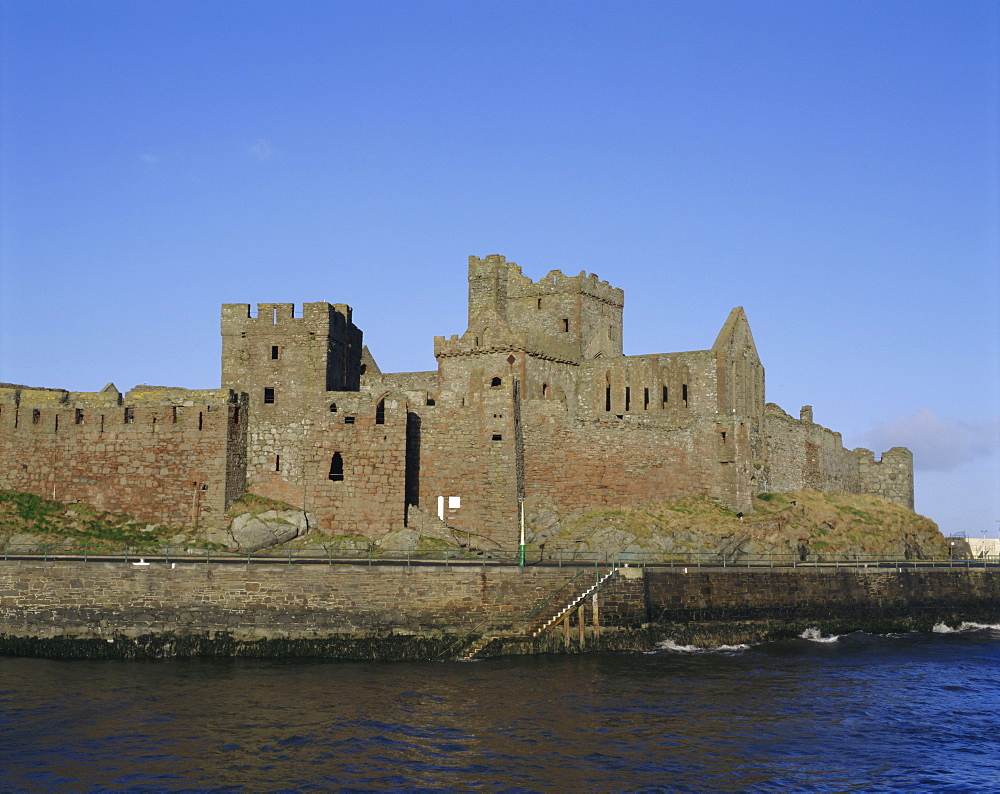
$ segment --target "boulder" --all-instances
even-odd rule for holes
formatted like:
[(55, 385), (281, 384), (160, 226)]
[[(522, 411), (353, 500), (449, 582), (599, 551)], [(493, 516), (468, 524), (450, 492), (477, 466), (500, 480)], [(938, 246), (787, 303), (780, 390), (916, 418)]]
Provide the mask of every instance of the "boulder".
[(375, 542), (377, 546), (386, 550), (411, 551), (417, 548), (419, 538), (419, 534), (413, 529), (406, 528), (389, 533)]

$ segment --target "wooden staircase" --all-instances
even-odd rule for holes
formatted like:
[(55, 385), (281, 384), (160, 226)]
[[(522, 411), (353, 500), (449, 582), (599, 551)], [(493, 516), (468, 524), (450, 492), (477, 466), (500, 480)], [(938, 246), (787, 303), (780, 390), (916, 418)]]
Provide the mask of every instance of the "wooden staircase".
[(527, 640), (534, 639), (547, 629), (557, 624), (564, 619), (586, 599), (599, 591), (604, 584), (617, 574), (617, 567), (613, 567), (591, 584), (578, 588), (542, 608), (536, 613), (529, 612), (525, 618), (510, 625), (483, 634), (457, 656), (459, 661), (471, 661), (494, 640), (504, 638)]

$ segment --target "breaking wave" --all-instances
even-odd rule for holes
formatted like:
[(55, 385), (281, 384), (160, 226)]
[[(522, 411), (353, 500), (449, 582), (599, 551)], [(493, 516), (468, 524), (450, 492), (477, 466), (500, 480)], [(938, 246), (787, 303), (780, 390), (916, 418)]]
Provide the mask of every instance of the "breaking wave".
[(984, 630), (995, 631), (1000, 631), (1000, 624), (984, 624), (973, 622), (962, 622), (957, 628), (953, 628), (944, 623), (935, 624), (932, 630), (935, 633), (943, 633), (941, 634), (971, 631), (980, 631)]
[(831, 635), (824, 637), (818, 627), (812, 627), (805, 630), (798, 636), (802, 639), (814, 642), (825, 643), (832, 643), (837, 641), (840, 639), (840, 635)]
[(702, 647), (694, 645), (681, 645), (669, 639), (657, 643), (656, 648), (661, 651), (668, 651), (686, 653), (703, 652), (701, 653), (742, 651), (750, 648), (748, 644), (724, 645), (712, 647)]

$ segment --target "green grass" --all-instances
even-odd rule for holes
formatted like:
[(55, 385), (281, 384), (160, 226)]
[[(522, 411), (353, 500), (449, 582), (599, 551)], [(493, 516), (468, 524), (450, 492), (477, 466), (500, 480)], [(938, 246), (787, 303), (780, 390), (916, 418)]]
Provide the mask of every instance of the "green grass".
[(64, 503), (17, 491), (0, 491), (0, 530), (10, 534), (58, 535), (81, 544), (99, 541), (124, 545), (143, 546), (158, 545), (164, 538), (177, 534), (177, 530), (157, 525), (150, 533), (142, 531), (148, 524), (126, 514), (99, 511), (84, 505)]
[(299, 509), (284, 502), (255, 494), (247, 491), (227, 511), (226, 515), (232, 517), (246, 513), (251, 513), (255, 515), (272, 510), (278, 511), (295, 510)]

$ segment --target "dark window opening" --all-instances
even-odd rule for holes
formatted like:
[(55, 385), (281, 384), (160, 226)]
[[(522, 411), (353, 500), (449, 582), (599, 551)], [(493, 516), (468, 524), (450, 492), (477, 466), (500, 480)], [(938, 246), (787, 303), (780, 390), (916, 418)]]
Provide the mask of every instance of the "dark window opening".
[(547, 383), (543, 383), (542, 388), (542, 395), (543, 399), (548, 399), (550, 395), (549, 392), (549, 387)]
[(157, 429), (157, 421), (156, 416), (152, 418), (151, 428), (152, 432), (156, 433)]
[(385, 404), (384, 400), (380, 400), (376, 407), (375, 416), (375, 424), (385, 424)]
[(625, 387), (625, 410), (626, 412), (630, 410), (630, 387)]
[(329, 411), (335, 413), (337, 412), (337, 404), (335, 403), (331, 403), (329, 407)]
[(502, 434), (493, 434), (492, 436), (492, 440), (495, 441), (501, 441), (502, 439)]
[(177, 423), (178, 417), (178, 408), (175, 406), (171, 408), (171, 417), (172, 423)]
[(643, 410), (648, 410), (650, 400), (649, 397), (649, 388), (644, 388)]
[[(234, 424), (239, 424), (240, 420), (240, 407), (236, 406), (233, 410), (232, 420)], [(176, 415), (175, 420), (176, 422)]]
[(241, 332), (241, 338), (247, 338), (247, 332)]
[(687, 384), (682, 384), (682, 396), (681, 394), (682, 401), (682, 405), (687, 408), (688, 404), (688, 388)]
[(427, 406), (433, 406), (436, 404), (434, 398), (427, 398), (426, 403)]
[(668, 404), (668, 387), (663, 386), (662, 393), (662, 402), (664, 407)]
[(105, 415), (100, 415), (100, 432), (102, 433), (104, 432), (105, 424)]
[(275, 455), (274, 472), (281, 472), (281, 460), (280, 455)]
[(491, 381), (490, 386), (493, 387), (497, 387), (501, 386), (502, 382), (501, 378), (497, 377), (493, 377)]
[(538, 309), (542, 309), (542, 298), (538, 298), (537, 300), (537, 304), (536, 308)]
[(57, 431), (59, 430), (59, 416), (60, 415), (56, 414), (54, 420), (54, 430)]
[(199, 412), (198, 421), (198, 429), (199, 431), (203, 429), (203, 412)]
[(611, 411), (611, 388), (609, 384), (606, 388), (605, 411)]
[(129, 424), (134, 423), (134, 407), (126, 407), (124, 410), (124, 423)]
[(359, 370), (360, 374), (363, 375), (366, 373), (367, 369), (367, 365), (365, 364), (361, 364)]
[(721, 434), (721, 439), (724, 444), (726, 441), (727, 435), (726, 431), (722, 431)]
[(354, 424), (355, 422), (355, 417), (352, 415), (347, 415), (344, 419), (344, 423), (347, 424)]
[(277, 360), (279, 357), (279, 346), (271, 346), (271, 351), (270, 358), (273, 360)]
[(38, 424), (40, 420), (41, 413), (39, 409), (32, 409), (32, 424)]
[(75, 409), (74, 421), (76, 425), (84, 424), (84, 413), (82, 409)]
[(263, 400), (264, 404), (275, 404), (275, 389), (268, 387), (264, 389), (264, 393)]
[(562, 328), (563, 332), (569, 332), (569, 319), (567, 318), (563, 318), (562, 321)]
[(332, 457), (328, 479), (332, 481), (344, 481), (344, 472), (342, 454), (339, 452), (335, 452)]

